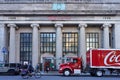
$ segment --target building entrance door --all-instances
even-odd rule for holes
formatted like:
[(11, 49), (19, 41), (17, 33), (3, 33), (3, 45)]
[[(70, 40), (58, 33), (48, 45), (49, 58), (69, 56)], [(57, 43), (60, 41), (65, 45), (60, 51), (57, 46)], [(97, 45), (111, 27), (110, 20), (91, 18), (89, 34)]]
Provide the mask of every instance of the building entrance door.
[(43, 66), (42, 70), (48, 72), (48, 71), (52, 71), (55, 70), (55, 59), (52, 57), (43, 57), (43, 62), (42, 66)]
[[(42, 71), (48, 72), (47, 71), (48, 68), (48, 71), (54, 71), (59, 69), (56, 67), (63, 63), (70, 62), (71, 59), (66, 57), (64, 58), (59, 58), (59, 59), (52, 57), (45, 57), (41, 58), (43, 59), (42, 67)], [(56, 65), (56, 61), (60, 61), (59, 60), (62, 62), (58, 65)]]

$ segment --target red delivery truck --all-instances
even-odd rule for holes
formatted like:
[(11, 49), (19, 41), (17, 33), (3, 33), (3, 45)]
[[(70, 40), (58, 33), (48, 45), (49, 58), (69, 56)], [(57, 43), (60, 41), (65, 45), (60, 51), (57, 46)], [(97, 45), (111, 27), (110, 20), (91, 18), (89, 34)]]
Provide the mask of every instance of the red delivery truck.
[(87, 51), (86, 54), (86, 65), (85, 69), (82, 65), (83, 62), (84, 64), (84, 61), (82, 61), (82, 58), (76, 57), (72, 58), (72, 61), (67, 63), (61, 64), (59, 69), (59, 73), (61, 73), (66, 76), (68, 76), (74, 74), (81, 74), (83, 72), (87, 72), (91, 74), (91, 76), (103, 76), (103, 74), (107, 71), (108, 73), (108, 70), (110, 74), (114, 73), (119, 74), (120, 72), (120, 50), (118, 49), (91, 49)]

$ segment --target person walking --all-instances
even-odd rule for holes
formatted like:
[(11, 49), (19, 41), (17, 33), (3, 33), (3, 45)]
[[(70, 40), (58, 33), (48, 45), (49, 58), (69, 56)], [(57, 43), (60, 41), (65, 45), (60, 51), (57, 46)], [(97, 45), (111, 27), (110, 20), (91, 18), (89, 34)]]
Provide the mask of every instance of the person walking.
[(32, 65), (33, 64), (29, 64), (27, 69), (30, 74), (34, 71), (34, 69)]
[(38, 63), (35, 68), (35, 71), (39, 72), (40, 70), (40, 64)]

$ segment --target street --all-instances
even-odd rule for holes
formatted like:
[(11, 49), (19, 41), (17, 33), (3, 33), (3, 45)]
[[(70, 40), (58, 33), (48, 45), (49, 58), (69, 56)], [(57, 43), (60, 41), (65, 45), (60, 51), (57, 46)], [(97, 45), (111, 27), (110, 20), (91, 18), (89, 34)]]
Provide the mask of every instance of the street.
[(0, 80), (120, 80), (120, 75), (118, 76), (114, 76), (116, 75), (112, 76), (108, 76), (98, 77), (94, 77), (87, 75), (83, 75), (81, 76), (79, 75), (67, 77), (59, 75), (54, 75), (56, 76), (49, 75), (47, 76), (43, 75), (45, 76), (40, 77), (42, 78), (36, 79), (34, 77), (27, 79), (22, 79), (22, 77), (20, 76), (0, 76)]

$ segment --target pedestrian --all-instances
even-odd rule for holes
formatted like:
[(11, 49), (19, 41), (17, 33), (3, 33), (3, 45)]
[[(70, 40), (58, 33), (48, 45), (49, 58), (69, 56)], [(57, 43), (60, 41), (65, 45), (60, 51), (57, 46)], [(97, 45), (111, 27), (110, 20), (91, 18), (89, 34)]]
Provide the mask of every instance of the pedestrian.
[(50, 63), (50, 69), (51, 71), (54, 70), (54, 64), (52, 63)]
[(34, 69), (32, 65), (33, 64), (29, 64), (27, 69), (30, 74), (34, 71)]
[(47, 62), (49, 61), (45, 62), (45, 69), (48, 74), (49, 68), (49, 62)]
[(40, 64), (38, 63), (35, 68), (35, 71), (39, 72), (40, 70)]
[(26, 63), (21, 65), (21, 69), (27, 69), (28, 68), (28, 64)]

